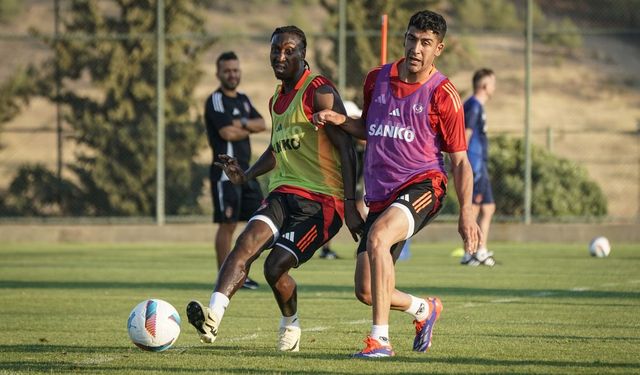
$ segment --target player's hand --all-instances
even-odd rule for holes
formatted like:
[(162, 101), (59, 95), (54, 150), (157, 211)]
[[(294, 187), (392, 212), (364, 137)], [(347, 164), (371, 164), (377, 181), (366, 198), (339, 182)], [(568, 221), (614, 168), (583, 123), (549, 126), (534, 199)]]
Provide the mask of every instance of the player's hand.
[(479, 226), (470, 213), (461, 213), (459, 218), (458, 227), (458, 231), (461, 236), (463, 240), (464, 248), (465, 252), (472, 254), (476, 253), (480, 245), (483, 241), (483, 234)]
[(230, 156), (225, 154), (219, 154), (220, 162), (214, 162), (214, 165), (222, 169), (229, 178), (230, 181), (235, 184), (243, 184), (248, 180), (244, 172), (240, 166), (236, 158)]
[(346, 121), (346, 116), (338, 113), (332, 110), (326, 109), (320, 111), (313, 114), (312, 119), (314, 124), (318, 127), (322, 127), (326, 125), (343, 125)]
[(359, 238), (362, 234), (364, 226), (364, 221), (361, 215), (356, 206), (356, 201), (350, 200), (345, 202), (345, 222), (354, 240), (354, 241), (358, 242)]

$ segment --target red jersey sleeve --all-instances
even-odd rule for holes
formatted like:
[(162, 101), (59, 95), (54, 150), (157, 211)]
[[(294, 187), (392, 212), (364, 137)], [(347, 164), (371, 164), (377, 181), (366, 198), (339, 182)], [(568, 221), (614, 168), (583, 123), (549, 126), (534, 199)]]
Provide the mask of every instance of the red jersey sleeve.
[(458, 152), (467, 150), (464, 117), (464, 112), (462, 106), (462, 102), (455, 86), (446, 78), (435, 90), (431, 101), (432, 111), (429, 115), (431, 122), (436, 129), (439, 129), (442, 136), (442, 151), (449, 153)]
[(375, 85), (378, 75), (382, 68), (382, 65), (371, 70), (367, 75), (364, 82), (363, 87), (363, 100), (362, 117), (365, 122), (366, 120), (366, 115), (371, 102), (371, 100), (374, 90)]
[(320, 87), (324, 85), (328, 85), (335, 89), (335, 85), (327, 78), (319, 75), (314, 78), (307, 88), (303, 95), (302, 101), (304, 110), (306, 115), (310, 122), (312, 122), (312, 118), (314, 111), (313, 107), (315, 91)]

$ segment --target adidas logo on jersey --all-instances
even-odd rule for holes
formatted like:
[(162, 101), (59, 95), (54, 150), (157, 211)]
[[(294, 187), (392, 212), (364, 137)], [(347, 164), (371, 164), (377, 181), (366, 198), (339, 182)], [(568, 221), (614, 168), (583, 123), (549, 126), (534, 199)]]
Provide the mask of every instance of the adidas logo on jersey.
[(399, 199), (402, 200), (409, 202), (409, 194), (405, 194), (401, 196), (400, 195)]
[(388, 115), (395, 116), (399, 117), (400, 115), (400, 110), (401, 109), (397, 108), (395, 109), (388, 113), (390, 114)]
[(232, 114), (234, 116), (239, 116), (241, 113), (238, 109), (237, 107), (233, 109)]
[(292, 242), (294, 242), (294, 233), (292, 230), (291, 232), (285, 233), (282, 237)]
[(384, 95), (382, 94), (375, 98), (374, 101), (375, 103), (384, 104), (386, 104), (386, 100)]

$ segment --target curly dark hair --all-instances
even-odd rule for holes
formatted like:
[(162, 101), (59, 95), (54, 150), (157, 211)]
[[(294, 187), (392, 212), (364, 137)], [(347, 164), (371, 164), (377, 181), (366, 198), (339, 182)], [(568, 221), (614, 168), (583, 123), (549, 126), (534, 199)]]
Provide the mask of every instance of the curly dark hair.
[(443, 16), (437, 13), (428, 10), (424, 10), (416, 13), (412, 16), (407, 27), (407, 31), (411, 26), (421, 31), (431, 31), (438, 36), (440, 42), (444, 39), (447, 29), (447, 25), (445, 20)]

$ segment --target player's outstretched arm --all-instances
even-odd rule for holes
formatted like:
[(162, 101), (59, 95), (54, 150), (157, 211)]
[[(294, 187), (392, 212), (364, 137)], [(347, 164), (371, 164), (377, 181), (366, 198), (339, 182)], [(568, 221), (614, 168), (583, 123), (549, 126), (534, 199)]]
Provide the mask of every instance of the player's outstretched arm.
[(361, 118), (352, 118), (343, 113), (339, 113), (331, 109), (324, 109), (313, 114), (313, 121), (316, 126), (321, 127), (327, 125), (341, 126), (341, 128), (351, 135), (359, 139), (366, 140), (366, 134), (364, 122)]
[(224, 170), (225, 174), (228, 176), (230, 181), (235, 184), (243, 184), (250, 180), (270, 171), (275, 167), (276, 162), (270, 145), (261, 156), (246, 172), (242, 170), (236, 158), (223, 154), (219, 155), (220, 161), (214, 163), (216, 166)]
[(474, 217), (472, 211), (473, 173), (465, 151), (450, 153), (451, 165), (457, 197), (460, 205), (460, 213), (458, 225), (458, 229), (463, 241), (465, 251), (472, 254), (476, 252), (479, 245), (482, 242), (483, 234)]

